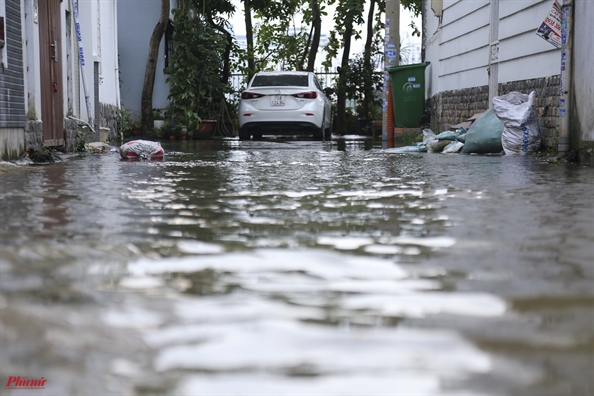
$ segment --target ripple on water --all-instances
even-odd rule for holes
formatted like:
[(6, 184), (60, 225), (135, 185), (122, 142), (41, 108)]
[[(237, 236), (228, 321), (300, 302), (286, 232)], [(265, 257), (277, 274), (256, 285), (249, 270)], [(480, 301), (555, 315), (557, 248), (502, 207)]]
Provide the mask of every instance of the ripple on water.
[[(390, 260), (365, 256), (356, 256), (322, 250), (257, 249), (251, 252), (213, 253), (216, 249), (209, 244), (199, 243), (188, 249), (183, 242), (180, 250), (197, 252), (187, 256), (154, 260), (142, 259), (128, 264), (128, 273), (142, 283), (153, 277), (183, 276), (211, 270), (220, 275), (213, 282), (237, 286), (236, 292), (196, 296), (186, 293), (174, 300), (171, 312), (176, 319), (155, 327), (151, 317), (144, 318), (144, 341), (157, 351), (152, 366), (159, 372), (178, 370), (209, 372), (209, 375), (191, 374), (184, 376), (175, 390), (175, 394), (191, 394), (197, 391), (204, 392), (245, 394), (246, 389), (269, 389), (274, 395), (288, 389), (298, 393), (299, 389), (325, 394), (358, 394), (361, 389), (383, 391), (397, 388), (396, 394), (419, 393), (441, 394), (443, 381), (462, 380), (471, 374), (488, 372), (492, 366), (491, 357), (453, 331), (378, 325), (377, 319), (383, 317), (417, 318), (435, 314), (486, 317), (502, 316), (506, 310), (505, 301), (485, 293), (445, 292), (440, 280), (419, 278)], [(410, 237), (399, 242), (437, 248), (452, 245), (452, 240), (438, 238), (422, 241)], [(113, 313), (108, 318), (116, 325), (121, 325), (122, 315)], [(344, 325), (337, 325), (336, 320), (342, 320)]]

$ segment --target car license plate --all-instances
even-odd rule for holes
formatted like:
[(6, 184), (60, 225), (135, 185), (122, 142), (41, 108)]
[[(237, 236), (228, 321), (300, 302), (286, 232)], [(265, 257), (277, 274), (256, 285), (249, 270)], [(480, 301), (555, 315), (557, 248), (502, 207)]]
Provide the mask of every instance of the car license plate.
[(274, 106), (284, 106), (285, 104), (285, 97), (281, 95), (276, 95), (271, 98), (271, 105)]

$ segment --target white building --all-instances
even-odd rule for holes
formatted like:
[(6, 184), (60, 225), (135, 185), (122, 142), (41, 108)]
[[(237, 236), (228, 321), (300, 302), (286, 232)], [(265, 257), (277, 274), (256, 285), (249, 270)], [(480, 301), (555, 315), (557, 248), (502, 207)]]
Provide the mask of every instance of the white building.
[[(553, 145), (559, 128), (560, 94), (561, 50), (538, 36), (536, 32), (551, 10), (554, 0), (526, 0), (522, 1), (502, 0), (423, 0), (423, 40), (425, 60), (431, 63), (426, 70), (426, 93), (432, 128), (437, 131), (443, 130), (489, 108), (493, 97), (515, 91), (527, 93), (535, 90), (540, 128), (547, 144)], [(587, 0), (575, 0), (574, 45), (574, 77), (580, 76), (581, 83), (575, 85), (576, 118), (580, 119), (579, 131), (574, 141), (593, 141), (591, 105), (594, 97), (592, 91), (593, 79), (592, 22), (594, 15), (594, 2)]]
[[(100, 137), (99, 131), (101, 127), (109, 129), (108, 137), (115, 138), (117, 117), (119, 113), (119, 99), (116, 20), (117, 16), (117, 0), (88, 0), (79, 4), (80, 35), (76, 32), (75, 1), (49, 0), (0, 0), (0, 17), (4, 17), (6, 47), (12, 50), (3, 55), (0, 81), (7, 88), (2, 92), (6, 99), (2, 103), (0, 113), (10, 110), (10, 116), (0, 117), (0, 145), (2, 158), (15, 158), (31, 150), (40, 150), (45, 146), (61, 146), (70, 151), (74, 149), (80, 139), (80, 120), (91, 123), (96, 135), (86, 137), (94, 140)], [(82, 68), (78, 40), (78, 36), (82, 37), (85, 64)]]

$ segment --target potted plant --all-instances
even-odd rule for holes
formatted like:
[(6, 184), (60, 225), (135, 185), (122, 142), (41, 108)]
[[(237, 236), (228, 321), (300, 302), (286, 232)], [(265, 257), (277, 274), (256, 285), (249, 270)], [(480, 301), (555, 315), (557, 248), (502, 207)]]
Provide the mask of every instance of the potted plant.
[(189, 134), (195, 137), (207, 136), (212, 133), (212, 127), (220, 113), (220, 108), (225, 99), (225, 93), (229, 91), (229, 85), (221, 80), (222, 54), (226, 45), (226, 39), (209, 24), (200, 13), (192, 13), (186, 8), (173, 10), (175, 21), (175, 30), (173, 38), (173, 52), (169, 59), (169, 66), (165, 71), (170, 75), (167, 79), (170, 85), (169, 104), (166, 113), (172, 119), (174, 124), (186, 126)]
[(164, 111), (163, 109), (153, 109), (154, 129), (154, 133), (155, 137), (159, 138), (163, 138), (166, 128), (166, 123)]

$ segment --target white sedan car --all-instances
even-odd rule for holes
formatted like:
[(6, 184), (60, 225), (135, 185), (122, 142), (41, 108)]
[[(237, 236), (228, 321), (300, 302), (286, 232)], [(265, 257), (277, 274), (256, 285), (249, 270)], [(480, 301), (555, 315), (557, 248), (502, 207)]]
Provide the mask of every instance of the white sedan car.
[(328, 96), (332, 94), (333, 90), (329, 88), (323, 89), (314, 73), (310, 72), (297, 72), (278, 71), (276, 72), (259, 72), (253, 76), (246, 89), (242, 94), (239, 104), (239, 135), (240, 139), (260, 138), (264, 135), (292, 135), (313, 134), (315, 138), (331, 138), (332, 118), (331, 102)]

